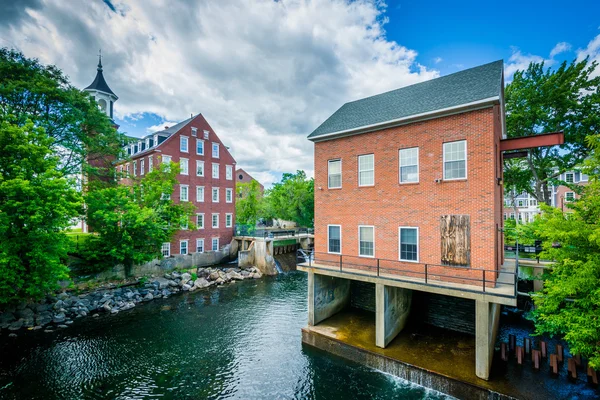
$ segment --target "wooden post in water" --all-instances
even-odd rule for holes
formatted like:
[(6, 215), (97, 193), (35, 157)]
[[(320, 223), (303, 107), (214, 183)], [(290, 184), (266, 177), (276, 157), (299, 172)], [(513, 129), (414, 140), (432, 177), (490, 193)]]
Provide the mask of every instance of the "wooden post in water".
[(516, 349), (516, 356), (518, 365), (523, 365), (524, 359), (524, 351), (523, 347), (519, 346), (517, 346)]
[(559, 345), (556, 346), (557, 360), (559, 364), (562, 364), (564, 361), (564, 350), (563, 346), (559, 344)]
[(558, 362), (557, 355), (555, 354), (551, 354), (550, 357), (550, 371), (553, 377), (554, 375), (554, 377), (558, 376)]
[(568, 376), (569, 380), (574, 381), (576, 381), (577, 377), (576, 363), (575, 362), (574, 358), (569, 358), (568, 361)]
[(503, 342), (502, 344), (501, 342), (501, 357), (502, 361), (508, 361), (508, 353), (507, 344)]
[(577, 368), (581, 367), (582, 363), (581, 356), (582, 355), (578, 354), (573, 357), (575, 364)]
[(547, 359), (547, 343), (544, 341), (540, 341), (540, 343), (541, 357), (545, 359), (546, 357)]
[(523, 346), (525, 353), (525, 354), (529, 355), (531, 352), (531, 339), (527, 337), (523, 339)]
[(516, 339), (515, 335), (511, 334), (509, 334), (509, 352), (513, 353), (515, 351), (516, 345)]
[(589, 366), (588, 366), (587, 370), (588, 382), (589, 383), (593, 386), (596, 387), (598, 386), (598, 380), (596, 370)]
[(532, 358), (533, 366), (534, 370), (538, 370), (540, 369), (541, 359), (541, 355), (540, 350), (533, 350), (532, 353)]

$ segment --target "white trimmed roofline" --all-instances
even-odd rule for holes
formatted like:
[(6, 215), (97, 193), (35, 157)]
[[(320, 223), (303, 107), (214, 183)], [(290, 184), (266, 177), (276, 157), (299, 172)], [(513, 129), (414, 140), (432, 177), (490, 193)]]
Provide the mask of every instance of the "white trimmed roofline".
[(339, 131), (324, 134), (311, 138), (307, 138), (311, 141), (316, 142), (322, 141), (374, 131), (407, 124), (424, 120), (432, 119), (455, 114), (486, 108), (492, 105), (500, 102), (500, 96), (495, 96), (459, 105), (408, 116), (396, 119)]

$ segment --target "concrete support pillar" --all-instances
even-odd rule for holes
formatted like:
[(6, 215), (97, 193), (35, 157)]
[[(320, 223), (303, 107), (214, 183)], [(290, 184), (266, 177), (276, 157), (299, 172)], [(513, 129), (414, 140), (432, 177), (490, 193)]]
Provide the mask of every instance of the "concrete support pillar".
[(349, 304), (350, 298), (350, 281), (346, 279), (338, 278), (316, 274), (313, 272), (308, 272), (308, 325), (313, 326), (337, 313), (343, 309)]
[(496, 337), (497, 332), (501, 306), (495, 303), (490, 303), (483, 301), (476, 300), (476, 307), (475, 311), (476, 317), (476, 336), (475, 341), (476, 349), (476, 375), (482, 379), (488, 380), (492, 362)]
[(376, 290), (376, 346), (384, 348), (390, 343), (405, 326), (410, 312), (412, 297), (412, 290), (389, 286), (377, 283), (375, 288)]

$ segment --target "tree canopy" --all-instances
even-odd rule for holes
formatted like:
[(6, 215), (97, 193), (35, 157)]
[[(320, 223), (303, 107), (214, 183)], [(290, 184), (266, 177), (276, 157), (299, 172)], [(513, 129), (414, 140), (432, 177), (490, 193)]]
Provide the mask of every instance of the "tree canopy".
[(512, 138), (559, 131), (563, 131), (565, 136), (565, 145), (530, 149), (525, 160), (516, 159), (507, 161), (507, 171), (504, 178), (506, 187), (511, 188), (519, 193), (528, 192), (541, 203), (551, 204), (551, 184), (571, 185), (557, 180), (559, 175), (582, 163), (591, 151), (585, 137), (600, 131), (600, 76), (594, 76), (593, 71), (598, 65), (585, 59), (580, 61), (564, 62), (556, 69), (546, 68), (544, 63), (531, 63), (526, 71), (518, 71), (514, 74), (513, 81), (506, 86), (505, 95), (507, 136)]
[(252, 179), (249, 183), (236, 183), (236, 190), (237, 197), (236, 202), (236, 220), (238, 224), (254, 226), (259, 218), (261, 217), (264, 209), (263, 199), (263, 195), (260, 190), (260, 186), (258, 182)]
[(265, 198), (265, 214), (273, 218), (279, 218), (296, 222), (299, 226), (312, 227), (314, 223), (314, 178), (308, 179), (304, 171), (298, 170), (296, 174), (284, 173), (281, 182), (274, 184), (272, 188), (267, 191)]

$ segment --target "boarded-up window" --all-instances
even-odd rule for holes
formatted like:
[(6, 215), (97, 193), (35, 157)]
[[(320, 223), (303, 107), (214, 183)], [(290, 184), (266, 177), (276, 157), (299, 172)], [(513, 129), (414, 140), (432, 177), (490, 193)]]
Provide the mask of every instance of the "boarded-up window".
[(468, 266), (470, 263), (470, 216), (466, 215), (445, 215), (441, 217), (441, 263), (444, 265), (449, 265)]

